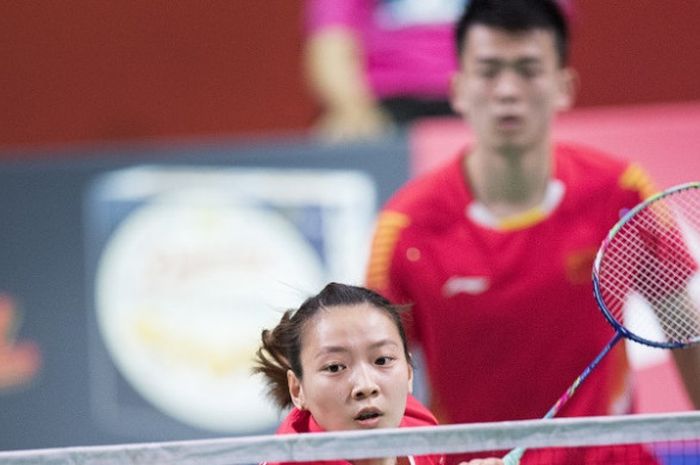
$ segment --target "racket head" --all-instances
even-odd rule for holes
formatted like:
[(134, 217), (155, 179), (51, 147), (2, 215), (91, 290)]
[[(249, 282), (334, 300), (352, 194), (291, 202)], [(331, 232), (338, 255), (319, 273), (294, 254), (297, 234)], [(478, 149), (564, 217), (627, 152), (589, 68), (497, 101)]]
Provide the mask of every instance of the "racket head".
[(646, 345), (662, 348), (683, 348), (700, 342), (700, 182), (693, 182), (674, 187), (652, 196), (629, 211), (616, 223), (602, 242), (594, 261), (592, 276), (595, 300), (608, 322), (625, 337)]

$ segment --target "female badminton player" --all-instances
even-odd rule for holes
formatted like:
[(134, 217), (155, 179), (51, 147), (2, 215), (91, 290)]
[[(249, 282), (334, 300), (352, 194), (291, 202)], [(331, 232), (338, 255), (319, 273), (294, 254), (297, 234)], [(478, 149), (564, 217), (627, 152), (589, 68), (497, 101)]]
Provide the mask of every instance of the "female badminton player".
[[(435, 417), (411, 395), (413, 372), (406, 339), (397, 308), (381, 296), (366, 288), (330, 283), (317, 295), (308, 299), (296, 310), (288, 310), (274, 329), (262, 331), (262, 344), (257, 352), (254, 372), (263, 374), (268, 384), (270, 396), (280, 408), (293, 407), (278, 429), (278, 434), (293, 434), (311, 432), (437, 425)], [(428, 455), (412, 457), (394, 457), (353, 461), (354, 465), (392, 465), (400, 463), (415, 465), (443, 465), (444, 455)], [(500, 459), (475, 459), (468, 464), (501, 464)], [(348, 465), (348, 461), (323, 462), (327, 465)]]

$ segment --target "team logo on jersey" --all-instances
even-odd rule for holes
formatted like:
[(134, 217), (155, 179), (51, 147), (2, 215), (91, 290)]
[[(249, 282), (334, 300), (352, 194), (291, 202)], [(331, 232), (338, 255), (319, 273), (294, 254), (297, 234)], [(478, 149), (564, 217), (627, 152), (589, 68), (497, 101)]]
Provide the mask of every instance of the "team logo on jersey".
[(565, 258), (565, 267), (567, 279), (573, 284), (580, 284), (588, 282), (591, 280), (591, 271), (597, 250), (595, 247), (586, 247), (588, 248), (579, 249), (568, 253)]
[(460, 294), (478, 295), (488, 290), (490, 286), (490, 281), (487, 277), (481, 276), (453, 276), (446, 281), (442, 288), (442, 292), (443, 296), (448, 298)]

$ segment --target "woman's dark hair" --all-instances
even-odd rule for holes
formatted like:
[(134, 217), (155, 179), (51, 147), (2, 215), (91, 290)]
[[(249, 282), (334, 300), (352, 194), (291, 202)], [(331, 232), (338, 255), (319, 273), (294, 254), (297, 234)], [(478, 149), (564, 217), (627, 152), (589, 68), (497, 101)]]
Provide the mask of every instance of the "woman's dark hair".
[(479, 24), (500, 29), (513, 33), (525, 32), (535, 29), (541, 29), (553, 32), (560, 66), (565, 66), (568, 59), (568, 52), (569, 32), (566, 17), (556, 0), (467, 0), (467, 6), (462, 16), (456, 25), (455, 36), (458, 53), (461, 60), (466, 43), (467, 32), (472, 25)]
[(410, 356), (406, 337), (399, 313), (403, 310), (403, 307), (395, 306), (382, 296), (366, 288), (336, 283), (330, 283), (318, 294), (305, 300), (299, 308), (286, 311), (275, 328), (263, 330), (261, 347), (257, 350), (253, 372), (264, 374), (268, 388), (268, 394), (279, 407), (284, 408), (292, 405), (287, 378), (287, 371), (291, 369), (300, 380), (303, 375), (300, 359), (302, 334), (305, 326), (321, 309), (327, 309), (337, 306), (352, 306), (366, 303), (386, 312), (395, 324), (401, 337), (406, 358), (410, 364)]

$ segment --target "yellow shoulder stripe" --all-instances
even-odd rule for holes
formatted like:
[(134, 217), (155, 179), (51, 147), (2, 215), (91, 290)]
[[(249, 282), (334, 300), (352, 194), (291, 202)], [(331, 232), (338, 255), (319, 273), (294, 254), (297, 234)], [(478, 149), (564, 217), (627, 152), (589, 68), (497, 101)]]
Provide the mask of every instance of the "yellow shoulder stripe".
[(630, 164), (620, 177), (619, 182), (620, 187), (630, 190), (634, 190), (640, 193), (641, 198), (645, 199), (658, 192), (658, 189), (650, 177), (643, 168), (636, 164)]
[(397, 212), (387, 211), (380, 214), (371, 247), (370, 257), (366, 277), (366, 282), (367, 286), (373, 289), (381, 291), (387, 288), (389, 283), (389, 269), (393, 253), (401, 230), (410, 224), (410, 219), (407, 215)]

